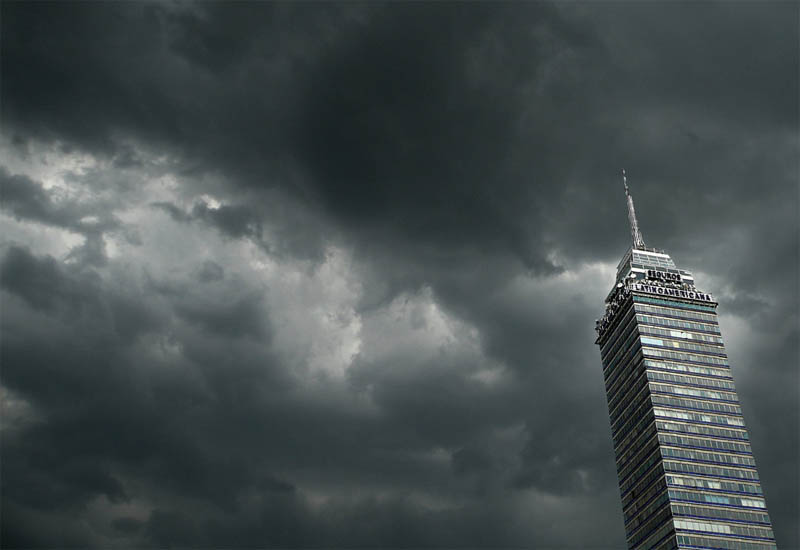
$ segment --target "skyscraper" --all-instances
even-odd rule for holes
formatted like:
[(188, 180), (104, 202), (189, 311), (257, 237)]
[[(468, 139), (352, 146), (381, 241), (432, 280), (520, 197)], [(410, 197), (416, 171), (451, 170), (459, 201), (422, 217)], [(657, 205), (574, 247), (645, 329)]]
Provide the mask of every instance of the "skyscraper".
[(597, 323), (597, 343), (600, 347), (628, 546), (632, 549), (729, 549), (762, 550), (777, 548), (717, 320), (715, 300), (711, 295), (696, 288), (692, 273), (678, 268), (666, 252), (645, 246), (623, 170), (623, 176), (633, 243), (618, 265), (615, 284), (607, 298), (605, 315)]

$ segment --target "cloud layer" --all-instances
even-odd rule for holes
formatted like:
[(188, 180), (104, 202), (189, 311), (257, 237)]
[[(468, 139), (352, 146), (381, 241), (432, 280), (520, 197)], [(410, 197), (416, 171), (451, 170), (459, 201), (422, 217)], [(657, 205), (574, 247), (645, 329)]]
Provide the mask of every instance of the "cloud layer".
[(2, 540), (3, 546), (451, 547), (619, 548), (624, 536), (600, 365), (592, 329), (629, 238), (618, 169), (627, 167), (647, 244), (663, 247), (720, 301), (721, 321), (779, 545), (800, 547), (798, 528), (798, 105), (798, 6), (790, 4), (619, 5), (563, 4), (4, 4), (2, 8), (2, 260)]

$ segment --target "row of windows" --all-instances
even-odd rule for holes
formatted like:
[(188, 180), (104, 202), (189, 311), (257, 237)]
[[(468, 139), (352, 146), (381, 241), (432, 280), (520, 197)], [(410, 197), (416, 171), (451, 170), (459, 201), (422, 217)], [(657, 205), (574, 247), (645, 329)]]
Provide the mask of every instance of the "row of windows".
[[(637, 461), (637, 469), (622, 479), (620, 479), (620, 491), (623, 496), (627, 494), (629, 490), (635, 487), (639, 487), (642, 491), (656, 478), (650, 475), (656, 472), (659, 476), (663, 474), (663, 469), (660, 465), (662, 458), (659, 450), (656, 449), (647, 456), (645, 460), (641, 460)], [(643, 479), (648, 479), (647, 483), (642, 483)], [(653, 468), (654, 464), (658, 467)]]
[(638, 304), (651, 304), (660, 307), (665, 307), (671, 310), (685, 310), (695, 312), (708, 312), (715, 316), (716, 314), (715, 306), (708, 306), (689, 303), (665, 297), (666, 298), (657, 298), (638, 295), (633, 295), (634, 301)]
[(614, 434), (623, 432), (623, 427), (628, 425), (634, 422), (643, 415), (642, 408), (647, 409), (650, 402), (647, 384), (638, 390), (638, 394), (627, 397), (629, 398), (621, 403), (626, 407), (617, 417), (611, 415), (611, 432)]
[(744, 455), (734, 455), (691, 449), (667, 447), (661, 447), (661, 454), (666, 458), (675, 458), (687, 460), (709, 462), (727, 465), (733, 465), (741, 467), (751, 467), (755, 468), (755, 462), (752, 456)]
[(613, 388), (608, 392), (609, 415), (613, 424), (615, 418), (621, 405), (627, 405), (631, 403), (642, 389), (648, 385), (648, 378), (644, 376), (645, 370), (640, 362), (631, 362), (625, 369), (619, 382), (619, 384), (615, 383)]
[(675, 537), (670, 535), (670, 537), (658, 543), (655, 547), (650, 547), (654, 550), (678, 550), (678, 545)]
[(629, 548), (634, 548), (637, 550), (649, 550), (661, 544), (663, 539), (671, 535), (674, 531), (673, 526), (671, 521), (667, 521), (664, 525), (653, 531), (641, 542), (641, 546), (635, 547), (629, 540), (628, 544)]
[[(618, 465), (618, 477), (621, 483), (625, 482), (632, 471), (641, 464), (650, 464), (654, 462), (653, 458), (653, 454), (658, 455), (659, 453), (657, 439), (653, 439), (650, 443), (639, 451), (634, 458), (625, 463)], [(654, 457), (658, 459), (659, 455)]]
[(624, 510), (635, 501), (639, 501), (639, 497), (653, 485), (659, 483), (663, 476), (663, 469), (659, 467), (655, 468), (633, 485), (628, 492), (621, 490), (623, 509)]
[(612, 356), (607, 359), (602, 359), (604, 379), (608, 382), (615, 367), (619, 361), (624, 360), (624, 358), (628, 356), (638, 334), (635, 332), (629, 335), (626, 340), (622, 343), (620, 348), (615, 350)]
[(609, 416), (612, 428), (615, 428), (622, 424), (625, 420), (633, 415), (642, 402), (648, 401), (649, 389), (648, 381), (646, 376), (640, 376), (638, 380), (632, 384), (630, 388), (624, 388), (625, 391), (620, 391), (618, 396), (614, 398), (615, 404), (613, 409)]
[(766, 509), (765, 501), (761, 498), (733, 496), (731, 495), (719, 495), (693, 492), (682, 490), (671, 489), (668, 491), (670, 499), (694, 502), (702, 502), (706, 503), (730, 506), (740, 506), (750, 508)]
[[(740, 493), (754, 494), (758, 495), (762, 494), (762, 489), (758, 484), (740, 483), (732, 481), (718, 480), (709, 480), (701, 478), (667, 475), (666, 482), (671, 486), (677, 486), (710, 490)], [(698, 493), (685, 493), (691, 495), (698, 495)], [(695, 500), (693, 497), (688, 500)]]
[(769, 517), (766, 513), (754, 511), (748, 511), (726, 508), (717, 508), (699, 505), (681, 504), (672, 504), (673, 515), (693, 516), (702, 518), (723, 519), (733, 521), (750, 522), (767, 524), (771, 523)]
[(667, 254), (661, 253), (650, 253), (643, 251), (635, 250), (637, 251), (631, 253), (632, 261), (648, 265), (663, 265), (663, 267), (672, 268), (676, 268), (676, 267), (672, 259)]
[(654, 414), (659, 417), (671, 418), (697, 422), (718, 424), (741, 427), (745, 427), (742, 419), (733, 417), (708, 414), (697, 413), (689, 411), (682, 411), (654, 408)]
[(666, 522), (666, 526), (671, 527), (671, 511), (669, 507), (665, 507), (664, 509), (657, 513), (644, 524), (637, 529), (635, 533), (631, 533), (628, 537), (628, 544), (629, 548), (634, 548), (642, 541), (656, 541), (665, 535), (662, 534), (654, 538), (654, 534), (662, 530), (657, 528)]
[(754, 470), (746, 470), (728, 467), (712, 466), (711, 465), (668, 461), (663, 462), (665, 471), (673, 473), (678, 473), (695, 474), (713, 477), (759, 481), (757, 472)]
[(623, 495), (632, 487), (637, 484), (638, 480), (646, 473), (650, 470), (653, 465), (658, 463), (661, 459), (660, 453), (655, 452), (631, 474), (624, 480), (620, 479), (620, 490)]
[(767, 542), (754, 542), (738, 540), (723, 539), (712, 537), (682, 534), (678, 534), (677, 541), (682, 547), (701, 549), (719, 550), (777, 550), (777, 546), (773, 543)]
[(644, 381), (646, 384), (645, 368), (643, 365), (641, 355), (637, 353), (635, 357), (629, 362), (625, 366), (619, 373), (617, 378), (607, 389), (607, 397), (610, 411), (615, 407), (620, 395), (624, 395), (630, 392), (632, 385)]
[(629, 391), (631, 385), (637, 382), (641, 382), (646, 369), (643, 364), (640, 356), (638, 358), (628, 363), (623, 370), (619, 373), (620, 375), (616, 381), (608, 388), (607, 393), (609, 406), (609, 410), (615, 407), (620, 395), (623, 395)]
[(719, 440), (704, 438), (699, 438), (689, 437), (672, 434), (665, 434), (663, 433), (659, 435), (659, 441), (665, 445), (682, 445), (697, 448), (714, 449), (737, 453), (752, 454), (751, 449), (749, 444), (730, 441)]
[(655, 268), (659, 271), (665, 271), (673, 273), (678, 273), (675, 265), (671, 257), (664, 253), (651, 253), (637, 250), (632, 253), (632, 261), (641, 265), (636, 267), (651, 266), (661, 266), (662, 269)]
[(716, 323), (717, 317), (714, 308), (664, 300), (655, 298), (648, 298), (640, 296), (634, 296), (635, 305), (637, 312), (659, 313), (673, 315), (686, 316), (686, 318), (704, 321), (711, 321)]
[(627, 327), (630, 319), (634, 312), (632, 302), (626, 299), (622, 304), (613, 308), (609, 306), (606, 311), (600, 332), (596, 341), (600, 346), (601, 354), (611, 346), (613, 341), (619, 338), (619, 336), (626, 330), (622, 327)]
[(609, 387), (616, 379), (620, 371), (615, 369), (619, 365), (625, 365), (637, 355), (640, 348), (639, 335), (637, 330), (634, 329), (627, 337), (618, 350), (616, 350), (611, 358), (603, 361), (603, 373), (606, 387)]
[[(749, 499), (742, 499), (717, 495), (699, 494), (688, 493), (684, 491), (671, 491), (667, 494), (663, 493), (663, 482), (658, 482), (637, 500), (637, 505), (632, 505), (630, 509), (625, 512), (626, 531), (631, 534), (650, 516), (657, 512), (668, 499), (699, 500), (706, 503), (730, 506), (744, 506), (765, 508), (762, 502)], [(672, 503), (673, 514), (693, 516), (702, 519), (722, 519), (730, 521), (770, 524), (769, 516), (765, 513), (757, 511), (735, 509), (730, 507), (724, 508), (714, 507), (703, 504), (678, 504)]]
[(721, 534), (734, 535), (767, 539), (774, 539), (771, 528), (740, 525), (731, 525), (708, 521), (677, 519), (674, 522), (676, 528), (679, 529)]
[(633, 412), (628, 420), (621, 425), (617, 431), (612, 431), (612, 438), (615, 444), (615, 451), (617, 456), (621, 456), (625, 452), (629, 451), (631, 447), (641, 446), (643, 442), (648, 440), (655, 430), (653, 422), (654, 418), (648, 397), (646, 393), (637, 409)]
[(636, 326), (634, 322), (633, 312), (629, 311), (625, 318), (609, 337), (601, 347), (601, 358), (604, 363), (617, 352), (619, 348)]
[(642, 323), (653, 325), (701, 331), (713, 333), (717, 334), (721, 334), (718, 325), (714, 324), (709, 324), (686, 321), (668, 317), (661, 317), (644, 314), (637, 314), (637, 319)]
[(710, 532), (724, 534), (732, 534), (730, 526), (724, 524), (720, 524), (709, 522), (705, 522), (680, 519), (676, 519), (674, 523), (676, 528), (679, 529)]
[(614, 442), (624, 439), (632, 430), (640, 425), (640, 420), (645, 419), (652, 419), (652, 409), (650, 401), (648, 399), (644, 399), (634, 414), (631, 415), (625, 423), (617, 427), (612, 426), (612, 437)]
[(721, 495), (704, 495), (705, 502), (716, 504), (731, 505), (730, 497)]
[(604, 329), (599, 336), (598, 341), (602, 349), (608, 348), (610, 341), (618, 337), (619, 334), (625, 330), (621, 328), (627, 326), (629, 321), (635, 314), (632, 300), (625, 297), (621, 303), (611, 304), (607, 306), (604, 321)]
[(684, 340), (674, 340), (655, 338), (643, 336), (640, 339), (643, 345), (648, 345), (669, 348), (674, 348), (683, 351), (694, 351), (713, 354), (719, 356), (725, 356), (724, 348), (720, 346), (705, 345), (691, 343)]
[(656, 381), (668, 382), (707, 388), (714, 388), (732, 391), (736, 391), (733, 381), (707, 378), (703, 378), (681, 374), (674, 374), (648, 370), (648, 379)]
[(658, 383), (651, 383), (651, 391), (656, 392), (697, 397), (707, 399), (723, 400), (730, 402), (739, 402), (735, 393), (696, 389), (688, 387), (667, 385)]
[(626, 533), (629, 538), (632, 535), (642, 526), (649, 521), (651, 517), (658, 513), (660, 509), (665, 508), (665, 506), (669, 501), (669, 496), (665, 493), (652, 502), (638, 514), (631, 522), (626, 525)]
[(685, 331), (683, 330), (669, 329), (640, 324), (639, 327), (641, 333), (656, 336), (663, 336), (671, 338), (690, 340), (694, 340), (716, 344), (723, 345), (723, 341), (721, 337), (712, 335)]
[(624, 518), (626, 524), (634, 518), (644, 507), (648, 506), (651, 501), (661, 498), (661, 494), (666, 495), (666, 483), (664, 479), (661, 479), (646, 490), (642, 494), (629, 504), (629, 507), (623, 509)]
[(732, 430), (708, 426), (680, 423), (657, 421), (656, 425), (659, 431), (675, 432), (699, 435), (739, 440), (749, 440), (747, 432), (743, 430)]
[(633, 320), (634, 310), (631, 308), (621, 321), (619, 325), (609, 337), (605, 343), (601, 347), (601, 358), (604, 359), (610, 355), (633, 327), (634, 325)]
[(644, 450), (658, 444), (657, 438), (653, 437), (656, 433), (655, 426), (651, 424), (650, 428), (642, 434), (643, 437), (637, 441), (639, 445), (632, 445), (623, 453), (618, 456), (616, 460), (618, 471), (630, 461), (635, 455), (640, 453)]
[(635, 395), (628, 394), (627, 402), (623, 401), (625, 408), (619, 415), (613, 415), (611, 418), (612, 433), (616, 433), (624, 426), (629, 423), (636, 421), (639, 417), (643, 416), (642, 407), (646, 410), (650, 408), (649, 389), (646, 378), (642, 377), (645, 383), (640, 387), (634, 388), (638, 393)]
[(720, 357), (704, 355), (699, 355), (691, 353), (685, 353), (670, 351), (665, 349), (643, 348), (643, 352), (645, 356), (654, 357), (660, 357), (699, 364), (706, 365), (712, 365), (729, 366), (727, 359)]
[(654, 417), (650, 412), (652, 410), (648, 403), (645, 403), (643, 407), (624, 425), (616, 431), (612, 430), (612, 440), (614, 444), (614, 448), (620, 452), (631, 443), (631, 441), (636, 439), (638, 433), (642, 432), (652, 421)]
[(652, 400), (654, 404), (659, 404), (688, 409), (699, 410), (741, 415), (741, 408), (737, 405), (728, 404), (708, 401), (702, 401), (686, 398), (675, 398), (662, 395), (653, 395)]
[(614, 358), (610, 361), (604, 369), (604, 378), (607, 384), (613, 379), (611, 375), (619, 362), (625, 363), (637, 352), (639, 347), (637, 343), (638, 332), (634, 332), (616, 354)]
[(723, 378), (732, 380), (729, 369), (725, 368), (704, 367), (695, 365), (678, 363), (670, 361), (666, 361), (646, 359), (645, 364), (648, 368), (661, 369), (673, 371), (685, 372)]
[(639, 422), (622, 441), (619, 445), (615, 445), (615, 453), (618, 457), (629, 450), (629, 448), (641, 445), (641, 442), (647, 440), (655, 431), (654, 419), (652, 415), (648, 415)]

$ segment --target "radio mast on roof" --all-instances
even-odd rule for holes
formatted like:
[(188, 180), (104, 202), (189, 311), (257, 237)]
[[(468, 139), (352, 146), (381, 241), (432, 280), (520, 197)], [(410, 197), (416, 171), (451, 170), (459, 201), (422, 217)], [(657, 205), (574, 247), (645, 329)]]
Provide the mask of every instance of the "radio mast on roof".
[(634, 249), (644, 249), (645, 245), (642, 234), (640, 232), (636, 216), (633, 200), (628, 188), (625, 170), (623, 168), (622, 172), (623, 178), (623, 182), (627, 199), (628, 215), (631, 227), (631, 232)]

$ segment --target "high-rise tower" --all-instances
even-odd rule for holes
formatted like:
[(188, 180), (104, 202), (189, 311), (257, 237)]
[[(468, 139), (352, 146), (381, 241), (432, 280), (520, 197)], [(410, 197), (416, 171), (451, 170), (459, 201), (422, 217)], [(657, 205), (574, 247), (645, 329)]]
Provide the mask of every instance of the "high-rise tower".
[(717, 320), (716, 303), (711, 295), (696, 288), (691, 273), (678, 268), (666, 252), (645, 246), (623, 170), (623, 176), (633, 243), (619, 264), (614, 286), (606, 299), (606, 313), (596, 326), (600, 346), (628, 545), (629, 549), (726, 549), (763, 550), (777, 548)]

